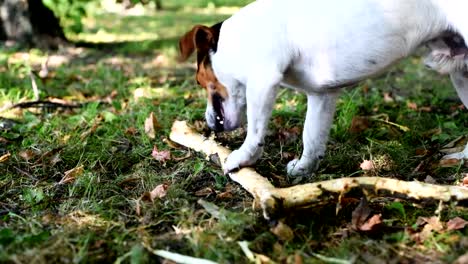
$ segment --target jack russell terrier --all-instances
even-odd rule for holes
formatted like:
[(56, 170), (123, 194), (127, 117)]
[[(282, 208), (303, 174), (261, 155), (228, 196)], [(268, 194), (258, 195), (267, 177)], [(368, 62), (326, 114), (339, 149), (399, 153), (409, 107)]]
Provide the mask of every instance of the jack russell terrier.
[[(244, 143), (227, 158), (224, 169), (225, 173), (254, 164), (262, 154), (265, 135), (279, 87), (283, 86), (304, 92), (307, 96), (307, 110), (303, 134), (303, 152), (301, 158), (290, 161), (287, 167), (288, 174), (294, 176), (309, 175), (316, 170), (324, 154), (337, 100), (341, 89), (381, 73), (389, 67), (413, 53), (418, 47), (427, 46), (430, 51), (425, 60), (427, 66), (441, 73), (448, 74), (462, 102), (468, 108), (468, 49), (465, 43), (468, 38), (468, 0), (462, 0), (258, 0), (245, 7), (228, 19), (211, 27), (197, 25), (180, 39), (179, 46), (182, 60), (186, 60), (196, 50), (198, 67), (196, 77), (198, 83), (206, 89), (208, 97), (206, 120), (209, 127), (216, 131), (229, 131), (238, 128), (245, 112), (247, 117), (247, 133)], [(464, 151), (454, 154), (450, 158), (468, 158), (468, 144)]]

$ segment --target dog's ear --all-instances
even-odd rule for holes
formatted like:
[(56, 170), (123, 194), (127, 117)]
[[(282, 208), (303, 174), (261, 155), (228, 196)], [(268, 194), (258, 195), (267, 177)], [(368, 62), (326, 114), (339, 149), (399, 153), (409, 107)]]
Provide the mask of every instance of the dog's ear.
[(214, 34), (213, 29), (202, 25), (194, 26), (192, 30), (188, 32), (179, 40), (180, 60), (183, 61), (187, 60), (194, 51), (197, 50), (197, 52), (208, 52), (208, 51), (214, 43)]

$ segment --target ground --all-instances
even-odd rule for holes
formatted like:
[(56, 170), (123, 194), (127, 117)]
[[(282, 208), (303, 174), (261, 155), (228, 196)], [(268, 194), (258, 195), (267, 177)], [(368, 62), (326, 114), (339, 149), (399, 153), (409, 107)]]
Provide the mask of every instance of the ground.
[[(455, 203), (440, 204), (436, 201), (408, 201), (388, 196), (369, 198), (368, 205), (359, 200), (364, 194), (357, 192), (343, 198), (340, 205), (332, 204), (292, 212), (278, 223), (265, 221), (253, 204), (252, 197), (225, 176), (217, 165), (200, 154), (169, 142), (168, 137), (173, 120), (186, 120), (200, 132), (208, 133), (204, 121), (205, 93), (194, 81), (194, 62), (177, 63), (177, 39), (196, 23), (213, 24), (229, 16), (237, 7), (220, 8), (197, 1), (197, 6), (175, 4), (158, 13), (140, 8), (123, 12), (97, 12), (85, 20), (85, 32), (68, 37), (80, 43), (57, 51), (23, 50), (13, 47), (0, 48), (0, 262), (24, 263), (93, 262), (169, 263), (154, 254), (158, 249), (224, 263), (246, 263), (250, 260), (238, 243), (245, 241), (258, 261), (288, 263), (450, 263), (466, 253), (468, 246), (468, 230), (462, 222), (468, 219), (468, 209)], [(439, 162), (445, 150), (463, 146), (467, 139), (468, 116), (446, 76), (441, 76), (424, 68), (418, 55), (404, 61), (384, 75), (345, 91), (339, 102), (326, 156), (314, 179), (288, 179), (285, 175), (285, 164), (301, 151), (301, 131), (306, 107), (304, 95), (288, 90), (282, 90), (275, 108), (268, 136), (265, 154), (254, 168), (280, 187), (302, 182), (369, 175), (450, 185), (461, 185), (468, 172), (466, 162)], [(219, 141), (233, 149), (242, 143), (246, 131), (216, 134)], [(371, 216), (380, 217), (381, 223), (366, 230), (358, 218), (363, 216), (364, 222)], [(44, 105), (13, 105), (38, 99), (55, 102)], [(34, 93), (33, 84), (37, 85), (38, 95)]]

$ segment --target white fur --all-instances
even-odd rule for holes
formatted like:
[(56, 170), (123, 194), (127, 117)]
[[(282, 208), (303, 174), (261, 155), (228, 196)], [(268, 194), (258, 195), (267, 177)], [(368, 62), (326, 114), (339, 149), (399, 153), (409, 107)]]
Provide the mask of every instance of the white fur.
[[(301, 159), (292, 161), (288, 166), (288, 172), (292, 175), (310, 174), (318, 165), (320, 158), (324, 155), (327, 138), (332, 120), (339, 88), (379, 74), (400, 60), (410, 55), (419, 47), (447, 30), (457, 31), (468, 41), (468, 0), (269, 0), (257, 0), (224, 22), (221, 29), (217, 52), (211, 55), (213, 69), (218, 79), (228, 90), (229, 97), (224, 103), (226, 121), (239, 122), (241, 111), (246, 106), (248, 126), (247, 136), (243, 145), (228, 157), (225, 167), (225, 172), (252, 164), (260, 157), (267, 126), (279, 85), (295, 88), (306, 93), (308, 97), (308, 108), (304, 131), (304, 149)], [(466, 63), (460, 66), (460, 60), (453, 66), (447, 66), (451, 61), (444, 61), (443, 48), (429, 47), (436, 51), (427, 61), (430, 67), (451, 73), (456, 88), (464, 103), (468, 105), (468, 78), (461, 72)]]

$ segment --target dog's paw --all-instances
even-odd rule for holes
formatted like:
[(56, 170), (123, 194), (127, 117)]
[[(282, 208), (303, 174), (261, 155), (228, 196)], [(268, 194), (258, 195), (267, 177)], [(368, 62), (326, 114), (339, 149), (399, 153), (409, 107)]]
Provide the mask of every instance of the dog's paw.
[(302, 177), (306, 176), (307, 177), (311, 176), (314, 171), (315, 171), (317, 166), (304, 165), (299, 159), (294, 159), (287, 164), (287, 174), (292, 177)]
[(227, 158), (224, 164), (224, 173), (225, 175), (229, 173), (240, 169), (240, 168), (252, 165), (257, 161), (262, 151), (258, 151), (253, 154), (255, 155), (251, 155), (250, 152), (244, 151), (242, 149), (238, 149), (238, 150), (233, 151)]

